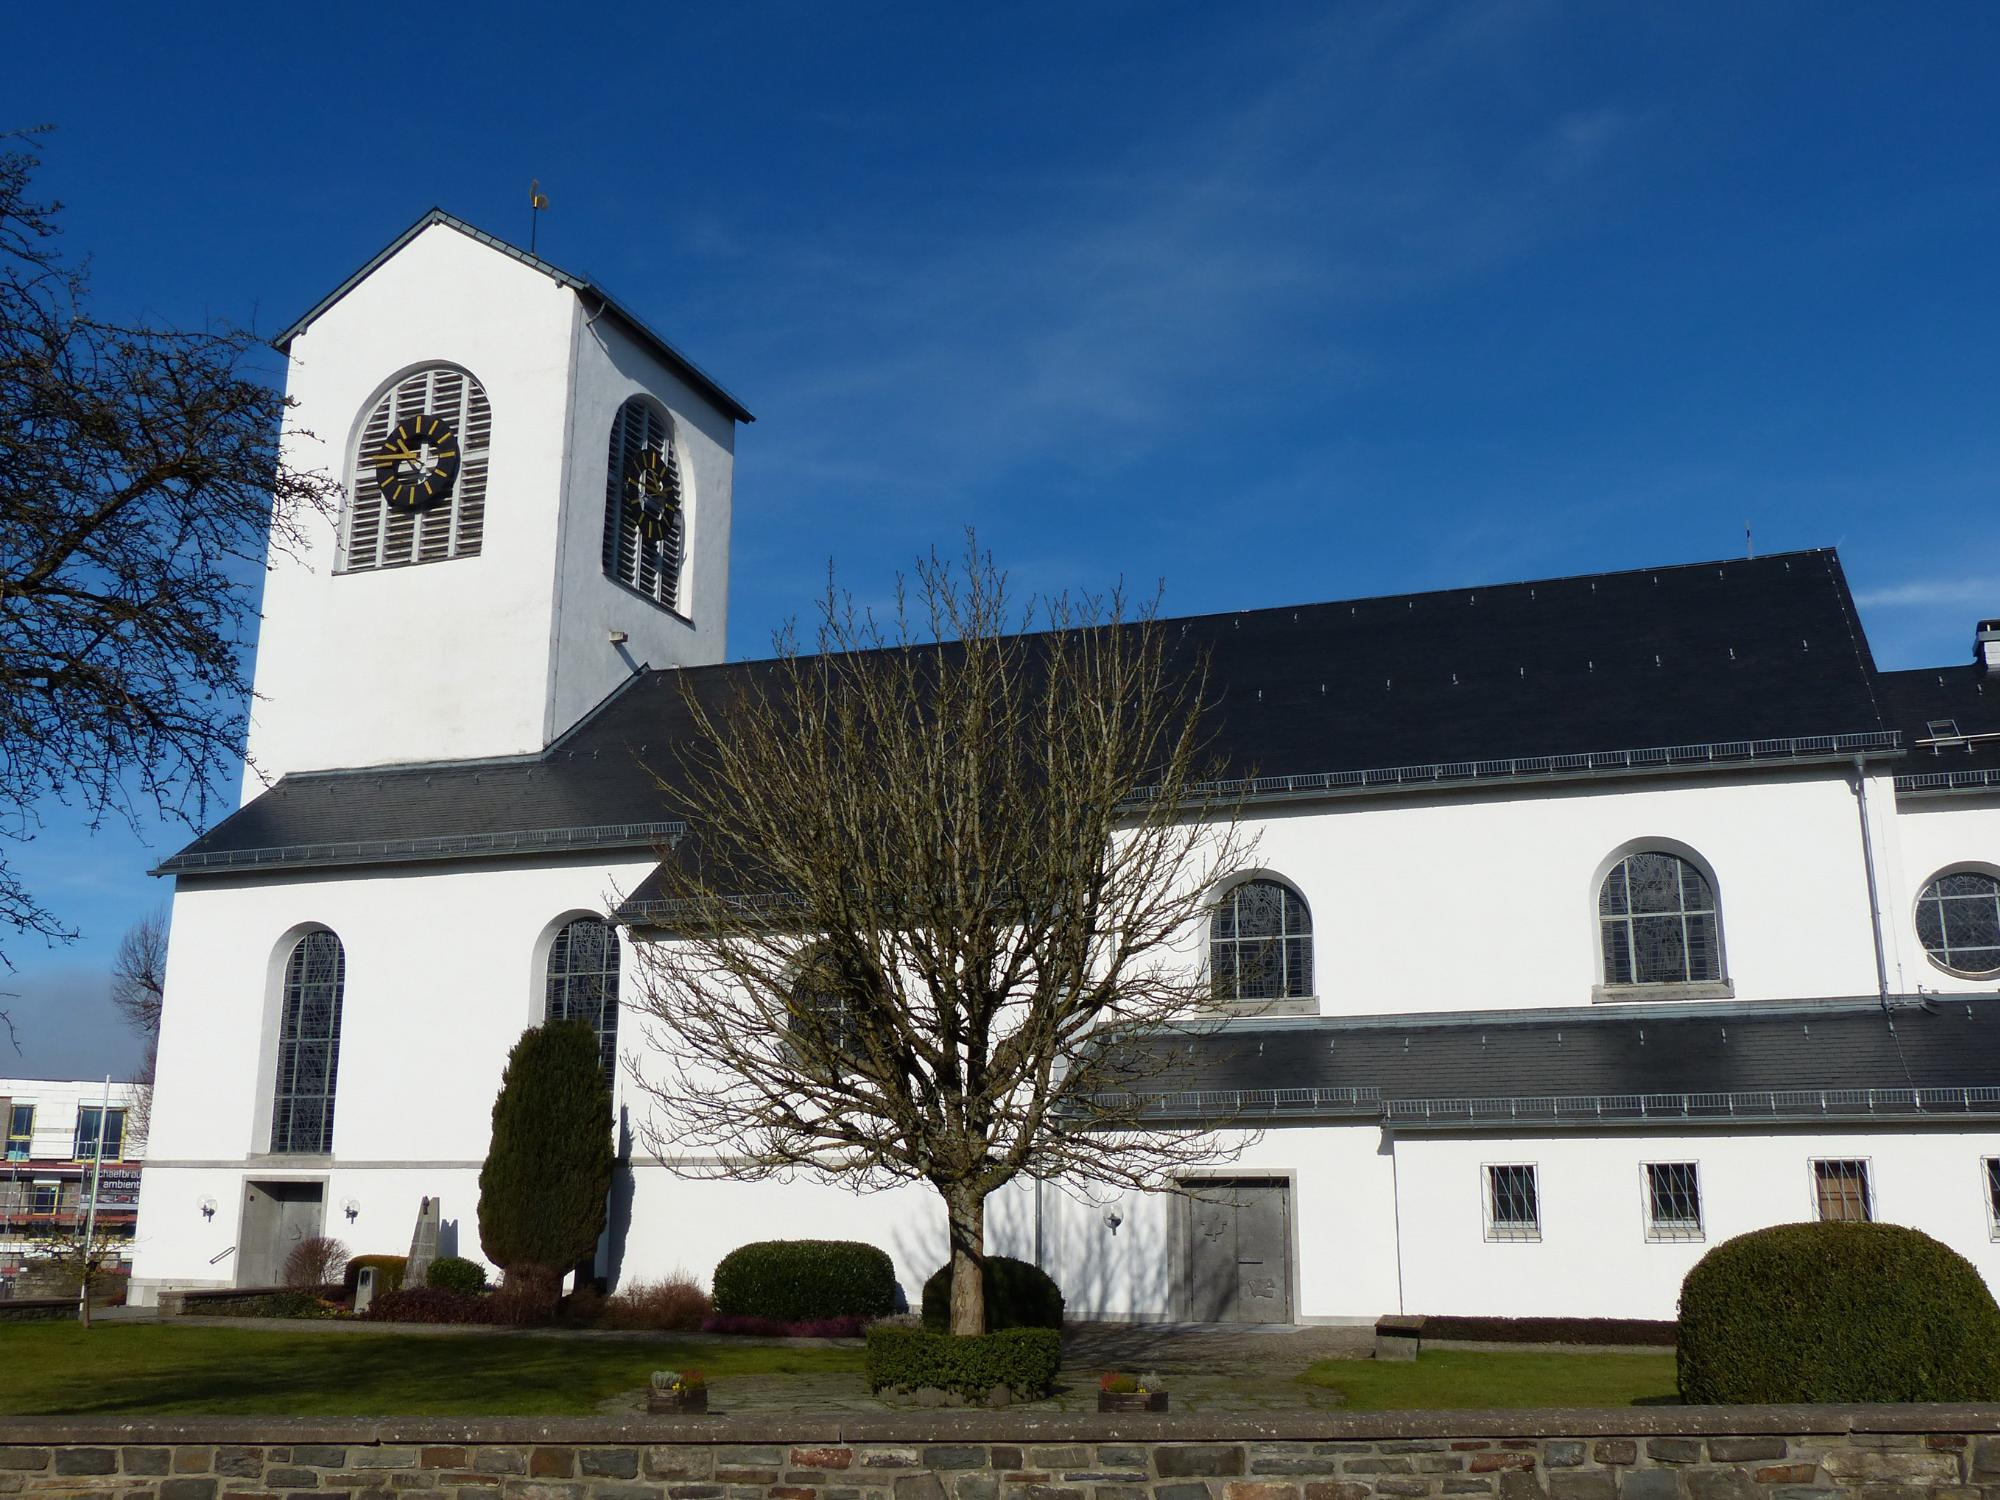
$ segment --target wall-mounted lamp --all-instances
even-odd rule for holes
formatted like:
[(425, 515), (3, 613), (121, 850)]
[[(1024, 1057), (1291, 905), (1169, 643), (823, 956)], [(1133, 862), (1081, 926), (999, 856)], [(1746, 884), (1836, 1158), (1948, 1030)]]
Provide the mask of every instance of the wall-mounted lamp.
[(608, 632), (608, 641), (615, 646), (626, 644), (628, 638), (627, 632), (613, 629)]
[(213, 1197), (203, 1196), (198, 1203), (198, 1209), (205, 1221), (212, 1221), (217, 1209), (217, 1202)]
[(1123, 1221), (1122, 1217), (1113, 1209), (1104, 1215), (1104, 1221), (1114, 1237)]
[(351, 1224), (355, 1222), (358, 1216), (360, 1206), (357, 1199), (350, 1196), (343, 1200), (341, 1207), (347, 1221)]

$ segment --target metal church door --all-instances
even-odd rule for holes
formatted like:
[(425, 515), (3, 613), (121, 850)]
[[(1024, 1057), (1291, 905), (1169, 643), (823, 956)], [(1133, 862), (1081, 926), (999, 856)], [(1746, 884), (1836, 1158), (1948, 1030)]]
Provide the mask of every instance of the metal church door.
[(245, 1200), (240, 1233), (236, 1285), (248, 1287), (274, 1286), (280, 1283), (286, 1262), (296, 1245), (321, 1233), (324, 1188), (320, 1183), (292, 1181), (252, 1181), (245, 1184)]
[(1289, 1323), (1292, 1319), (1291, 1299), (1289, 1183), (1269, 1180), (1232, 1180), (1189, 1184), (1199, 1195), (1189, 1203), (1188, 1292), (1189, 1316), (1193, 1321), (1231, 1323)]

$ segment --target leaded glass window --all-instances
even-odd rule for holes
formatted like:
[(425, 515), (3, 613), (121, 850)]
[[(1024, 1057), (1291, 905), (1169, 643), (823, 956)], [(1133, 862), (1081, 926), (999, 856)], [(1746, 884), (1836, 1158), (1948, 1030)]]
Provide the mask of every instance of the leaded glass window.
[(605, 574), (672, 609), (680, 609), (679, 584), (685, 540), (684, 487), (671, 417), (648, 401), (635, 397), (621, 407), (612, 426), (609, 444), (603, 566)]
[(607, 1083), (615, 1082), (619, 996), (620, 950), (614, 927), (598, 918), (580, 918), (566, 924), (557, 934), (549, 954), (547, 970), (546, 1014), (549, 1021), (583, 1020), (596, 1032)]
[(1721, 980), (1718, 912), (1713, 890), (1705, 876), (1691, 862), (1664, 851), (1640, 851), (1627, 856), (1615, 865), (1601, 887), (1599, 907), (1605, 985), (1610, 986), (1713, 982)]
[(1822, 1220), (1868, 1222), (1874, 1218), (1871, 1188), (1867, 1161), (1856, 1159), (1840, 1160), (1816, 1160), (1813, 1164), (1818, 1217)]
[(286, 965), (270, 1150), (277, 1152), (328, 1154), (332, 1146), (344, 977), (344, 951), (336, 934), (323, 930), (307, 933), (294, 947)]
[(1924, 887), (1917, 901), (1916, 919), (1919, 938), (1933, 962), (1955, 973), (1984, 977), (2000, 971), (2000, 878), (1981, 871), (1963, 871), (1938, 877)]
[(1654, 1241), (1697, 1241), (1703, 1238), (1702, 1208), (1697, 1164), (1691, 1162), (1647, 1163), (1644, 1168), (1647, 1204), (1647, 1239)]
[(1255, 1001), (1308, 997), (1313, 993), (1312, 929), (1309, 910), (1303, 898), (1285, 884), (1267, 879), (1254, 879), (1236, 885), (1223, 895), (1212, 917), (1210, 951), (1212, 983), (1218, 1000)]
[(1540, 1240), (1541, 1234), (1537, 1168), (1530, 1163), (1486, 1166), (1486, 1237), (1490, 1240)]

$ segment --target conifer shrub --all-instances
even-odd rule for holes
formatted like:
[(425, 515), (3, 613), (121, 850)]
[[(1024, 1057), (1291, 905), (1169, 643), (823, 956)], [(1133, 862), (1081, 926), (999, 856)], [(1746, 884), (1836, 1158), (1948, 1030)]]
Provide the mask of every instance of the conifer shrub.
[(825, 1240), (780, 1240), (749, 1243), (730, 1252), (718, 1264), (711, 1284), (714, 1311), (723, 1316), (771, 1319), (780, 1322), (887, 1316), (894, 1308), (896, 1284), (893, 1263), (885, 1252), (864, 1242)]
[(432, 1262), (426, 1274), (425, 1286), (474, 1295), (480, 1294), (488, 1288), (485, 1269), (476, 1262), (460, 1256), (442, 1256)]
[(1053, 1328), (1012, 1328), (984, 1335), (956, 1337), (930, 1328), (878, 1325), (868, 1331), (865, 1361), (867, 1379), (872, 1390), (888, 1389), (908, 1393), (933, 1388), (972, 1402), (987, 1400), (996, 1387), (1005, 1387), (1015, 1400), (1040, 1398), (1053, 1392), (1061, 1361), (1061, 1335)]
[(493, 1109), (490, 1149), (480, 1175), (479, 1230), (483, 1252), (507, 1272), (506, 1291), (518, 1299), (546, 1302), (551, 1314), (563, 1271), (592, 1254), (605, 1225), (614, 1163), (611, 1099), (594, 1030), (582, 1021), (566, 1021), (528, 1029), (511, 1051)]
[[(1018, 1327), (1061, 1329), (1064, 1322), (1065, 1299), (1057, 1283), (1041, 1269), (1026, 1261), (991, 1255), (984, 1260), (982, 1281), (985, 1295), (986, 1325), (989, 1332)], [(950, 1328), (951, 1266), (947, 1264), (926, 1281), (922, 1296), (922, 1321), (925, 1328), (944, 1329)]]
[(1922, 1232), (1899, 1225), (1845, 1222), (1783, 1224), (1730, 1239), (1710, 1250), (1685, 1277), (1678, 1310), (1677, 1371), (1681, 1399), (1689, 1403), (1858, 1403), (1930, 1401), (1982, 1402), (2000, 1399), (2000, 1309), (1973, 1265)]

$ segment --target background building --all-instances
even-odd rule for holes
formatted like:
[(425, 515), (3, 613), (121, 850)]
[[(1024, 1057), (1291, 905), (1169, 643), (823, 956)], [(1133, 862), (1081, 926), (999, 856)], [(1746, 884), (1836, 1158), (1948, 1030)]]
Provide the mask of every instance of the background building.
[[(0, 1120), (6, 1127), (4, 1163), (0, 1163), (0, 1296), (14, 1295), (37, 1240), (51, 1233), (81, 1232), (89, 1209), (94, 1184), (97, 1188), (96, 1234), (105, 1241), (111, 1266), (129, 1271), (136, 1228), (140, 1170), (144, 1155), (144, 1088), (128, 1082), (111, 1082), (107, 1112), (103, 1080), (0, 1079)], [(102, 1174), (97, 1169), (101, 1131)]]

